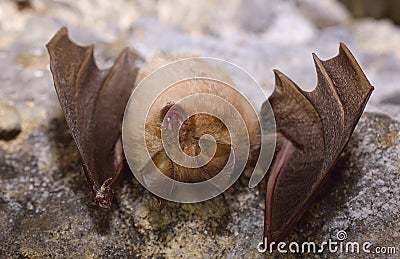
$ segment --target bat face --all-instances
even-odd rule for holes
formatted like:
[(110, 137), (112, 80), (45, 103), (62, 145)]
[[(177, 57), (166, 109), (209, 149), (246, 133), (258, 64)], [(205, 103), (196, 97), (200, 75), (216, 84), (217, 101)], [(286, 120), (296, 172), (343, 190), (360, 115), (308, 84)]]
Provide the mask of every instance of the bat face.
[[(189, 156), (194, 157), (200, 155), (201, 150), (199, 145), (200, 137), (199, 132), (204, 130), (208, 134), (213, 133), (217, 142), (216, 147), (211, 147), (205, 152), (213, 155), (210, 161), (205, 165), (198, 168), (189, 168), (176, 163), (168, 157), (164, 150), (157, 153), (152, 157), (153, 161), (160, 170), (162, 172), (167, 176), (177, 181), (188, 183), (192, 183), (201, 182), (210, 179), (219, 173), (225, 166), (228, 160), (230, 154), (231, 148), (230, 142), (224, 143), (226, 139), (230, 141), (228, 130), (217, 118), (204, 114), (199, 114), (191, 117), (185, 121), (179, 132), (180, 145), (184, 153)], [(174, 124), (177, 119), (173, 117), (166, 119), (168, 124)], [(174, 125), (169, 130), (166, 125), (164, 129), (160, 124), (160, 130), (166, 131), (173, 130)], [(208, 127), (202, 128), (202, 125), (209, 123), (215, 125), (212, 127)], [(152, 146), (151, 141), (148, 141), (148, 146)], [(161, 139), (157, 139), (157, 141), (161, 141)]]
[[(160, 170), (164, 174), (172, 179), (182, 182), (191, 183), (201, 182), (210, 179), (219, 173), (225, 167), (231, 152), (231, 138), (229, 130), (219, 118), (210, 114), (200, 113), (196, 111), (197, 107), (195, 104), (187, 109), (174, 102), (196, 94), (204, 94), (216, 96), (223, 98), (237, 107), (240, 114), (246, 118), (246, 125), (251, 133), (250, 143), (255, 146), (257, 127), (258, 127), (257, 118), (251, 106), (241, 102), (238, 91), (223, 83), (204, 79), (195, 79), (177, 83), (163, 92), (154, 102), (147, 115), (145, 126), (145, 135), (147, 148), (154, 163)], [(192, 157), (201, 156), (201, 150), (200, 144), (202, 136), (209, 135), (213, 137), (216, 145), (211, 145), (212, 141), (210, 140), (209, 148), (203, 149), (204, 154), (209, 155), (210, 160), (206, 165), (193, 168), (188, 167), (175, 162), (169, 158), (165, 151), (166, 146), (162, 138), (162, 133), (168, 137), (169, 133), (173, 134), (175, 132), (179, 132), (179, 143), (182, 150), (185, 154)], [(219, 109), (217, 101), (213, 103), (202, 103), (203, 106), (212, 105)], [(230, 117), (229, 111), (226, 111), (226, 117)]]

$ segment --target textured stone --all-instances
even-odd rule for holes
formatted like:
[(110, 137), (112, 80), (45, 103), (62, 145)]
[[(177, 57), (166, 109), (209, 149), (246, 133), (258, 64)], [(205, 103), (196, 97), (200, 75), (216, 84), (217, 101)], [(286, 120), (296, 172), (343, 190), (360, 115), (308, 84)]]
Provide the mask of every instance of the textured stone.
[(10, 140), (11, 139), (15, 137), (21, 130), (21, 121), (20, 116), (17, 110), (13, 107), (9, 105), (3, 104), (5, 103), (0, 103), (0, 139)]
[(301, 11), (317, 26), (320, 28), (323, 28), (340, 24), (345, 22), (349, 20), (350, 18), (348, 11), (339, 3), (335, 0), (314, 1), (312, 0), (299, 0), (297, 1)]
[[(117, 202), (111, 210), (105, 210), (94, 205), (83, 175), (76, 150), (63, 120), (52, 120), (47, 127), (39, 127), (20, 143), (16, 150), (8, 145), (3, 145), (0, 154), (0, 183), (2, 187), (0, 194), (0, 212), (1, 244), (0, 255), (4, 257), (21, 255), (31, 257), (61, 256), (66, 255), (80, 257), (85, 254), (90, 257), (117, 256), (127, 257), (135, 255), (176, 257), (180, 255), (191, 256), (261, 257), (256, 248), (262, 237), (264, 200), (262, 188), (247, 189), (248, 178), (244, 175), (234, 186), (234, 190), (208, 201), (196, 204), (183, 204), (169, 203), (160, 213), (157, 201), (134, 180), (127, 182), (117, 196)], [(363, 115), (345, 152), (317, 200), (286, 241), (311, 241), (322, 242), (334, 237), (339, 230), (347, 231), (349, 241), (360, 242), (370, 241), (374, 245), (399, 247), (400, 197), (399, 157), (400, 151), (400, 122), (382, 114), (368, 112)], [(37, 151), (47, 147), (44, 159)], [(325, 254), (334, 259), (335, 254)], [(358, 258), (364, 258), (365, 254), (361, 254)]]
[(395, 0), (387, 0), (383, 1), (379, 0), (340, 0), (351, 12), (355, 17), (365, 17), (365, 16), (369, 17), (380, 18), (378, 19), (387, 18), (392, 19), (395, 23), (400, 24), (400, 5), (399, 1)]

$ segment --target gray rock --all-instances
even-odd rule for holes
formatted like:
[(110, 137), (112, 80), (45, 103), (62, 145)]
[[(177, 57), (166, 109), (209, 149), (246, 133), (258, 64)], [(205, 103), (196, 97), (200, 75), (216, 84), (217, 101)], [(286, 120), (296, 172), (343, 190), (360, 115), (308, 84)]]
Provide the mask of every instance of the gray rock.
[(21, 119), (19, 114), (17, 110), (12, 106), (2, 103), (0, 103), (0, 139), (9, 140), (13, 138), (17, 135), (18, 135), (21, 130)]
[[(109, 211), (94, 205), (81, 168), (77, 152), (63, 120), (52, 120), (48, 127), (40, 127), (16, 147), (4, 144), (0, 152), (0, 186), (0, 229), (0, 257), (22, 256), (33, 257), (61, 257), (67, 254), (72, 257), (86, 255), (92, 257), (164, 256), (169, 257), (185, 256), (224, 257), (236, 258), (263, 257), (257, 250), (257, 244), (262, 241), (264, 198), (262, 188), (247, 189), (248, 178), (244, 175), (234, 186), (234, 190), (208, 201), (196, 204), (186, 204), (168, 203), (162, 212), (159, 211), (157, 201), (134, 180), (125, 183), (121, 191), (117, 194), (115, 206)], [(337, 231), (347, 232), (347, 241), (364, 243), (371, 242), (374, 246), (394, 246), (399, 252), (400, 236), (400, 187), (399, 166), (400, 142), (400, 123), (383, 114), (366, 112), (362, 117), (346, 150), (317, 200), (285, 241), (313, 241), (321, 243), (330, 239), (335, 242)], [(338, 254), (331, 254), (325, 251), (323, 255), (335, 259)], [(47, 147), (45, 158), (37, 151)], [(365, 254), (353, 254), (357, 258), (365, 258)], [(313, 254), (304, 254), (304, 257), (313, 257)]]
[(323, 28), (340, 24), (348, 21), (350, 17), (348, 12), (345, 7), (335, 0), (314, 1), (310, 0), (296, 0), (299, 6), (301, 11), (316, 25), (320, 28)]
[(351, 12), (355, 17), (363, 17), (367, 16), (381, 19), (386, 18), (392, 19), (395, 23), (400, 24), (400, 5), (399, 1), (395, 0), (387, 0), (383, 1), (379, 0), (340, 0)]

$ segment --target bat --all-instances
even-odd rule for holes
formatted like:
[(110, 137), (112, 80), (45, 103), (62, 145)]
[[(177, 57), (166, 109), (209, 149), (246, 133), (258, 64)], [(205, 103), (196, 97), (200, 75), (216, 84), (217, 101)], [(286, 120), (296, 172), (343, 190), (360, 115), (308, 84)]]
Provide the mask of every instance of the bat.
[[(275, 70), (275, 89), (269, 100), (275, 116), (277, 133), (277, 148), (275, 152), (274, 160), (268, 174), (264, 179), (266, 188), (265, 199), (265, 212), (264, 235), (268, 241), (277, 242), (285, 237), (293, 226), (305, 212), (346, 146), (372, 92), (373, 88), (348, 48), (341, 42), (339, 49), (339, 54), (330, 60), (322, 61), (313, 53), (318, 82), (316, 88), (310, 92), (303, 91), (297, 85), (281, 72)], [(266, 107), (262, 107), (261, 114), (263, 113)]]
[[(276, 88), (268, 100), (274, 112), (277, 132), (277, 144), (273, 162), (264, 179), (266, 188), (264, 234), (271, 242), (283, 239), (307, 209), (345, 147), (360, 117), (373, 89), (357, 62), (345, 45), (341, 43), (338, 56), (324, 61), (313, 55), (317, 71), (318, 81), (317, 87), (311, 92), (305, 92), (281, 72), (275, 70)], [(125, 107), (135, 86), (153, 70), (171, 60), (158, 60), (139, 69), (135, 64), (137, 55), (126, 50), (122, 52), (110, 69), (101, 70), (96, 66), (93, 55), (93, 46), (86, 47), (78, 46), (69, 39), (67, 29), (62, 27), (47, 45), (50, 56), (50, 66), (57, 94), (69, 128), (81, 157), (83, 168), (90, 187), (93, 193), (95, 203), (102, 207), (110, 207), (113, 195), (122, 180), (125, 156), (121, 141), (121, 125)], [(214, 177), (227, 163), (227, 158), (231, 150), (229, 132), (222, 122), (210, 115), (201, 114), (185, 119), (189, 111), (173, 102), (195, 93), (210, 94), (227, 98), (245, 119), (245, 124), (250, 136), (250, 149), (249, 166), (253, 165), (259, 145), (260, 130), (257, 118), (251, 108), (242, 103), (237, 92), (215, 82), (202, 82), (194, 87), (187, 82), (181, 82), (163, 92), (163, 96), (155, 100), (145, 122), (145, 142), (151, 157), (150, 161), (143, 161), (146, 165), (152, 162), (163, 174), (177, 181), (188, 183), (197, 183)], [(200, 137), (210, 133), (216, 140), (215, 154), (208, 164), (199, 168), (185, 168), (170, 159), (163, 148), (160, 135), (163, 128), (176, 129), (181, 124), (179, 143), (186, 155), (198, 155), (200, 151), (198, 144)], [(261, 107), (261, 123), (267, 123), (267, 103)], [(167, 124), (161, 124), (168, 113)], [(143, 172), (149, 168), (144, 165)]]
[(126, 49), (120, 55), (110, 69), (100, 70), (96, 65), (93, 54), (94, 46), (84, 47), (78, 46), (69, 39), (67, 29), (62, 27), (53, 37), (47, 45), (50, 56), (50, 67), (53, 77), (55, 88), (71, 134), (80, 154), (84, 171), (90, 188), (94, 196), (95, 203), (102, 207), (110, 207), (113, 196), (123, 177), (122, 171), (124, 164), (124, 155), (121, 140), (121, 126), (124, 109), (133, 88), (138, 69), (135, 65), (135, 54), (130, 52)]

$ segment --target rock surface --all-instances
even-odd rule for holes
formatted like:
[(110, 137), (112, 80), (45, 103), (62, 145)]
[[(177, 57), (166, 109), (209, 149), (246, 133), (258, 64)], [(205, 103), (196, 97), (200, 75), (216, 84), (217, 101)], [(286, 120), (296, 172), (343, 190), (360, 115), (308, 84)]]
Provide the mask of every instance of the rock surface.
[[(239, 258), (246, 257), (261, 257), (256, 248), (262, 237), (264, 200), (262, 188), (247, 189), (248, 178), (244, 176), (234, 186), (234, 191), (199, 204), (183, 204), (169, 203), (160, 214), (156, 200), (134, 180), (127, 182), (117, 196), (117, 202), (111, 210), (102, 209), (94, 205), (83, 175), (76, 150), (63, 120), (51, 120), (48, 125), (39, 127), (29, 134), (18, 138), (13, 145), (2, 144), (0, 152), (0, 180), (2, 188), (0, 198), (1, 257), (17, 256), (38, 257), (50, 257), (66, 255), (77, 258), (83, 255), (90, 257), (165, 256), (172, 258), (181, 255), (188, 256), (214, 256)], [(399, 154), (400, 150), (400, 122), (382, 114), (366, 112), (360, 121), (346, 151), (333, 172), (325, 188), (304, 218), (293, 231), (287, 242), (313, 241), (320, 243), (329, 239), (335, 240), (337, 231), (346, 231), (350, 242), (371, 242), (374, 246), (393, 246), (399, 249), (400, 237), (400, 200)], [(325, 254), (333, 259), (337, 254)]]
[(15, 137), (21, 130), (21, 120), (18, 112), (13, 106), (7, 105), (3, 103), (0, 103), (0, 139), (9, 140)]
[[(315, 241), (320, 243), (335, 238), (339, 230), (346, 231), (349, 242), (371, 242), (374, 246), (395, 246), (399, 256), (400, 232), (400, 112), (400, 29), (387, 21), (353, 20), (336, 1), (326, 1), (326, 8), (335, 8), (326, 21), (311, 10), (323, 10), (324, 1), (247, 1), (233, 0), (227, 5), (215, 0), (199, 1), (150, 1), (136, 2), (124, 0), (52, 1), (32, 1), (33, 9), (18, 10), (12, 1), (0, 1), (0, 101), (12, 102), (20, 114), (23, 131), (13, 140), (0, 143), (0, 257), (130, 257), (137, 256), (258, 258), (263, 256), (256, 248), (262, 237), (264, 200), (262, 188), (248, 189), (246, 174), (234, 186), (234, 190), (200, 204), (181, 204), (169, 203), (160, 214), (155, 199), (133, 179), (125, 183), (111, 211), (94, 206), (81, 168), (78, 154), (64, 121), (52, 83), (47, 56), (44, 46), (60, 26), (68, 26), (74, 40), (81, 44), (96, 43), (96, 56), (101, 67), (108, 66), (125, 46), (136, 48), (146, 61), (158, 54), (190, 54), (211, 56), (225, 59), (241, 66), (256, 78), (268, 93), (273, 87), (273, 68), (278, 68), (306, 89), (311, 89), (317, 79), (310, 52), (316, 52), (323, 60), (337, 54), (338, 42), (343, 41), (348, 45), (376, 89), (345, 152), (320, 195), (308, 213), (292, 232), (287, 241)], [(345, 258), (346, 254), (329, 253), (325, 251), (324, 256)], [(360, 258), (367, 257), (363, 253), (350, 255)], [(319, 257), (313, 254), (302, 254), (301, 257)]]
[(354, 17), (372, 17), (380, 19), (386, 19), (388, 18), (393, 20), (396, 24), (400, 24), (400, 2), (396, 0), (387, 0), (383, 1), (379, 0), (339, 0), (350, 10)]

